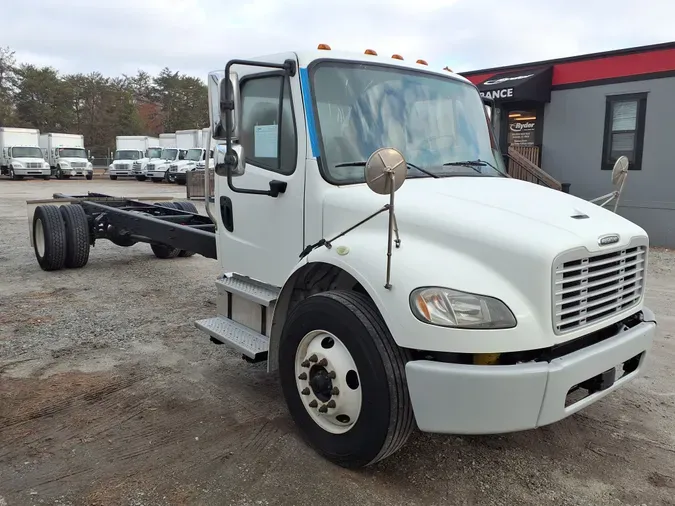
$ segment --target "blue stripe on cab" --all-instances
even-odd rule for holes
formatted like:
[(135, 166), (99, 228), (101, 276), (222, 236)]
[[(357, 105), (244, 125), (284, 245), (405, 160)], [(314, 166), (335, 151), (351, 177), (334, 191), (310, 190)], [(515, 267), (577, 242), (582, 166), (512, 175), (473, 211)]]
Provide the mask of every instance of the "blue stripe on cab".
[(312, 156), (316, 158), (319, 156), (319, 145), (316, 130), (313, 106), (310, 90), (308, 73), (307, 68), (300, 68), (300, 74), (301, 88), (303, 96), (303, 100), (305, 105), (306, 118), (310, 140), (310, 144), (312, 152)]

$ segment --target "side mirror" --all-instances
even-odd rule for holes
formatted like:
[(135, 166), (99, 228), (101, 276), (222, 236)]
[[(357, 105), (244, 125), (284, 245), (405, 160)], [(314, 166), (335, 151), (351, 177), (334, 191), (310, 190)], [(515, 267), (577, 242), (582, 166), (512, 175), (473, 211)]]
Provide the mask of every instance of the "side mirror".
[(491, 98), (485, 97), (481, 97), (483, 102), (485, 111), (490, 123), (494, 129), (495, 115), (495, 101)]
[[(226, 136), (225, 128), (227, 115), (229, 114), (231, 119), (231, 126), (230, 133), (232, 139), (239, 139), (240, 115), (241, 111), (238, 73), (230, 71), (229, 79), (225, 79), (223, 71), (209, 73), (208, 99), (211, 129), (213, 133), (213, 138), (217, 140), (224, 140)], [(229, 97), (225, 96), (227, 91), (229, 91)]]

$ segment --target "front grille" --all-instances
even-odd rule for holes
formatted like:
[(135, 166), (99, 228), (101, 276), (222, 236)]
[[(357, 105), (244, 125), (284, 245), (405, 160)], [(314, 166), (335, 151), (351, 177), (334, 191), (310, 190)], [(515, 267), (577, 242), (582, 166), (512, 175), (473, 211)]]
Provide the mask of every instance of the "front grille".
[(566, 257), (556, 266), (553, 286), (554, 312), (554, 327), (557, 334), (568, 333), (598, 322), (638, 304), (643, 296), (647, 247), (641, 245), (606, 253), (600, 253), (571, 259)]
[(73, 168), (83, 168), (86, 166), (86, 162), (74, 162), (71, 164)]
[(152, 163), (148, 164), (147, 163), (147, 167), (146, 165), (148, 171), (156, 170), (155, 169), (155, 164), (150, 164)]
[(129, 164), (114, 164), (114, 168), (117, 170), (128, 170), (129, 168)]
[(40, 162), (27, 162), (26, 164), (26, 168), (31, 169), (39, 169), (43, 168), (43, 164)]
[(143, 165), (139, 162), (134, 162), (132, 167), (133, 167), (134, 170), (141, 170), (142, 166)]
[(169, 166), (169, 171), (172, 172), (176, 172), (178, 167), (176, 166), (178, 165), (173, 164)]

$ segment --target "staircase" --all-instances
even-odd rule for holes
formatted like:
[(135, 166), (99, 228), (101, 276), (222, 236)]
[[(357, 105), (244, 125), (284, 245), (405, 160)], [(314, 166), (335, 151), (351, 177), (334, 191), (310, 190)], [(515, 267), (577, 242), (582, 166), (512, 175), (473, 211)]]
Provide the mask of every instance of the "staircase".
[(536, 164), (539, 158), (539, 146), (519, 147), (509, 146), (507, 157), (508, 161), (507, 172), (511, 177), (541, 185), (558, 190), (563, 190), (562, 184), (547, 173)]

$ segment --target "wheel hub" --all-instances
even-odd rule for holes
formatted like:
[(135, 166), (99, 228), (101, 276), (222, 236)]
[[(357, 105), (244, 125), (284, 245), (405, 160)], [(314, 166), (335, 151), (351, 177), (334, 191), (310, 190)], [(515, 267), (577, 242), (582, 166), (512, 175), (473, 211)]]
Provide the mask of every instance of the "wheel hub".
[(344, 433), (350, 430), (357, 421), (362, 406), (362, 394), (358, 379), (358, 373), (355, 362), (346, 346), (334, 335), (325, 331), (317, 330), (309, 333), (299, 343), (295, 359), (296, 382), (300, 398), (311, 418), (326, 431), (336, 434)]

